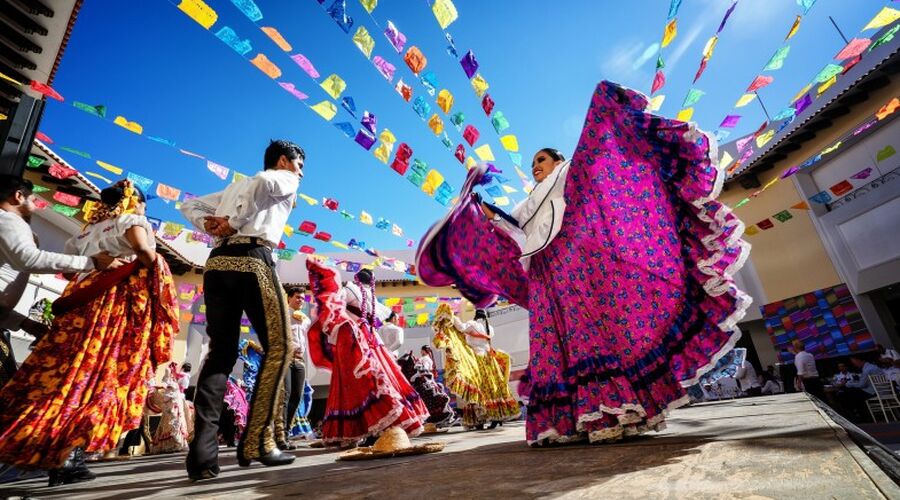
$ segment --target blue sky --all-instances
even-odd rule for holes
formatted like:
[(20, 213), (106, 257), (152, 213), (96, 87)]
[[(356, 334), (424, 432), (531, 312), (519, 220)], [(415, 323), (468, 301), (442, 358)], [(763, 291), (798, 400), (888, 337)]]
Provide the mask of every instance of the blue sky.
[[(338, 131), (331, 123), (355, 120), (343, 111), (327, 123), (213, 35), (227, 24), (254, 46), (250, 56), (262, 52), (284, 71), (280, 80), (292, 82), (316, 103), (329, 97), (229, 0), (206, 0), (220, 17), (208, 32), (166, 0), (131, 2), (94, 0), (84, 3), (54, 84), (67, 101), (49, 103), (40, 128), (54, 139), (57, 152), (78, 168), (116, 177), (94, 166), (95, 158), (197, 195), (225, 188), (225, 184), (208, 171), (204, 162), (126, 131), (71, 107), (72, 100), (107, 106), (110, 119), (120, 114), (143, 125), (144, 133), (174, 140), (179, 146), (249, 175), (262, 167), (262, 153), (270, 137), (296, 140), (308, 153), (301, 193), (336, 198), (346, 210), (358, 215), (361, 209), (397, 223), (415, 240), (447, 210)], [(569, 155), (575, 145), (594, 84), (607, 78), (648, 93), (656, 57), (635, 65), (649, 45), (660, 40), (670, 0), (590, 1), (571, 0), (557, 5), (535, 0), (525, 2), (456, 0), (460, 18), (449, 27), (461, 55), (472, 48), (498, 108), (508, 117), (528, 164), (535, 149), (551, 145)], [(379, 132), (385, 126), (458, 189), (466, 171), (442, 144), (315, 1), (256, 0), (265, 18), (257, 24), (276, 27), (297, 51), (310, 58), (324, 78), (334, 72), (343, 77), (360, 113), (366, 109), (377, 115)], [(722, 34), (708, 68), (695, 87), (707, 92), (696, 106), (694, 119), (705, 129), (713, 131), (779, 46), (799, 9), (794, 0), (741, 0)], [(770, 73), (776, 81), (759, 93), (773, 116), (845, 45), (827, 18), (831, 15), (850, 39), (888, 2), (884, 0), (818, 0), (791, 41), (791, 52), (783, 69)], [(426, 0), (381, 0), (372, 15), (383, 27), (389, 19), (428, 57), (428, 66), (455, 97), (454, 111), (462, 111), (500, 157), (503, 149), (457, 61), (446, 54), (445, 41)], [(714, 33), (731, 0), (684, 0), (678, 16), (678, 37), (663, 52), (668, 83), (660, 93), (668, 95), (660, 113), (674, 117), (690, 85), (705, 43)], [(301, 202), (289, 220), (295, 228), (302, 220), (311, 220), (343, 242), (355, 237), (381, 249), (403, 248), (404, 240)], [(357, 0), (347, 0), (349, 14), (374, 35), (375, 52), (397, 66), (397, 76), (409, 82), (414, 78)], [(744, 116), (732, 139), (752, 131), (766, 118), (756, 102), (738, 110)], [(184, 223), (171, 204), (152, 199), (150, 216)], [(292, 249), (309, 243), (324, 252), (336, 248), (296, 235), (285, 240)], [(514, 187), (522, 188), (505, 156), (498, 163)], [(58, 149), (63, 145), (91, 153), (91, 161)], [(444, 116), (452, 140), (463, 141)], [(425, 94), (421, 84), (414, 83), (414, 95)]]

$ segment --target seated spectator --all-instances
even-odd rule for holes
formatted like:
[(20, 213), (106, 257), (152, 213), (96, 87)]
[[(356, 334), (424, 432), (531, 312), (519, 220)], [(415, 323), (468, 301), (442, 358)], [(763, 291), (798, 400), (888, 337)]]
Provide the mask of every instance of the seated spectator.
[(869, 377), (873, 375), (884, 375), (883, 370), (871, 362), (868, 362), (857, 356), (854, 356), (850, 358), (852, 364), (861, 371), (860, 375), (858, 380), (852, 380), (843, 384), (845, 388), (858, 389), (865, 392), (870, 396), (874, 396), (875, 392), (874, 388), (871, 384)]
[(900, 384), (900, 360), (894, 360), (888, 368), (884, 369), (884, 373), (890, 380), (896, 384)]
[(832, 385), (842, 385), (849, 381), (858, 380), (858, 375), (850, 372), (846, 363), (838, 363), (838, 373), (832, 377)]
[(892, 360), (892, 361), (900, 359), (900, 353), (893, 349), (886, 349), (882, 344), (876, 344), (876, 348), (879, 354), (879, 358), (888, 358)]
[(767, 370), (760, 377), (763, 382), (763, 385), (761, 389), (761, 394), (765, 395), (769, 395), (778, 394), (784, 392), (778, 380)]

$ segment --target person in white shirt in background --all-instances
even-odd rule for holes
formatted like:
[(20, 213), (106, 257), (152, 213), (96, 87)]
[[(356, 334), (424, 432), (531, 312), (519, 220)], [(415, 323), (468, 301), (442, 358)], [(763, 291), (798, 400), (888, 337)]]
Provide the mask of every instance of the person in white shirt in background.
[(396, 314), (392, 312), (385, 321), (379, 332), (381, 338), (385, 345), (385, 348), (393, 355), (396, 360), (399, 356), (399, 350), (402, 346), (404, 341), (404, 329), (397, 324), (398, 318)]
[(757, 396), (761, 395), (761, 385), (755, 369), (749, 361), (745, 359), (738, 368), (735, 374), (735, 378), (739, 383), (742, 391), (748, 396)]
[(794, 362), (797, 372), (797, 376), (801, 383), (804, 391), (821, 399), (824, 397), (824, 389), (817, 370), (815, 359), (812, 354), (805, 351), (805, 344), (799, 339), (792, 340), (792, 351), (795, 355)]
[(15, 311), (15, 307), (26, 290), (31, 274), (83, 273), (95, 270), (115, 269), (125, 263), (104, 251), (93, 256), (69, 255), (40, 250), (37, 246), (35, 237), (30, 228), (32, 214), (37, 210), (31, 182), (16, 176), (2, 175), (0, 179), (0, 329), (4, 330), (0, 336), (0, 354), (3, 358), (0, 367), (0, 388), (16, 370), (16, 364), (7, 330), (11, 331), (20, 330), (39, 339), (49, 330), (47, 326)]
[(882, 344), (876, 344), (876, 349), (878, 350), (880, 358), (888, 358), (892, 361), (900, 360), (900, 353), (894, 349), (889, 349), (885, 348)]
[(281, 140), (269, 143), (264, 156), (264, 171), (232, 183), (222, 191), (186, 201), (181, 208), (182, 213), (196, 227), (215, 237), (215, 243), (205, 266), (204, 283), (209, 351), (199, 377), (195, 396), (196, 426), (186, 463), (190, 480), (212, 479), (219, 474), (217, 434), (228, 377), (237, 361), (241, 315), (245, 312), (258, 336), (265, 354), (249, 408), (247, 426), (238, 445), (237, 459), (240, 466), (249, 466), (253, 459), (267, 466), (285, 465), (293, 462), (294, 456), (280, 451), (277, 445), (283, 438), (283, 430), (274, 428), (283, 424), (282, 386), (291, 357), (290, 318), (286, 297), (276, 272), (273, 251), (281, 239), (290, 213), (294, 206), (305, 160), (305, 152), (297, 144)]
[(848, 382), (858, 378), (858, 375), (850, 372), (846, 363), (838, 363), (838, 372), (832, 378), (832, 385), (842, 385)]
[(891, 362), (890, 366), (883, 368), (884, 373), (890, 380), (896, 384), (900, 383), (900, 360), (895, 360)]
[(291, 311), (291, 329), (293, 345), (293, 353), (285, 384), (285, 391), (288, 395), (285, 402), (285, 435), (281, 438), (286, 446), (280, 449), (297, 449), (289, 440), (289, 433), (295, 415), (302, 399), (305, 386), (306, 374), (306, 357), (307, 335), (311, 322), (301, 309), (303, 302), (303, 291), (297, 287), (293, 287), (288, 292), (288, 304)]

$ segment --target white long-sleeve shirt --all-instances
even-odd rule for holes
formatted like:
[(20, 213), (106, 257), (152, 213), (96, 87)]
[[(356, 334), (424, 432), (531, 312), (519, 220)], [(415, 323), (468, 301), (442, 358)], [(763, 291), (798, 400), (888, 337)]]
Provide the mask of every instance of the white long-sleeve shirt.
[(68, 255), (40, 250), (35, 243), (33, 234), (28, 223), (17, 214), (0, 209), (0, 271), (0, 327), (15, 330), (19, 329), (25, 316), (13, 311), (27, 287), (31, 273), (74, 273), (94, 270), (93, 260), (88, 256)]
[(404, 341), (404, 329), (392, 323), (385, 323), (380, 330), (379, 334), (385, 344), (385, 348), (393, 354), (395, 358), (399, 356), (399, 350), (402, 346)]
[(301, 310), (294, 310), (291, 315), (291, 330), (293, 341), (295, 348), (293, 359), (301, 362), (305, 361), (305, 354), (307, 350), (307, 333), (311, 325), (311, 320)]
[(742, 390), (745, 391), (752, 388), (761, 387), (758, 377), (754, 368), (750, 362), (744, 360), (744, 361), (735, 373), (735, 377), (739, 383)]
[(805, 351), (800, 351), (795, 356), (794, 363), (797, 371), (797, 375), (803, 378), (814, 378), (819, 376), (813, 355)]
[(235, 236), (253, 237), (265, 240), (274, 248), (281, 239), (299, 187), (299, 177), (290, 171), (282, 170), (266, 170), (233, 183), (223, 191), (210, 194), (186, 201), (181, 205), (181, 212), (198, 230), (205, 231), (204, 218), (208, 216), (228, 217), (230, 226), (236, 230)]

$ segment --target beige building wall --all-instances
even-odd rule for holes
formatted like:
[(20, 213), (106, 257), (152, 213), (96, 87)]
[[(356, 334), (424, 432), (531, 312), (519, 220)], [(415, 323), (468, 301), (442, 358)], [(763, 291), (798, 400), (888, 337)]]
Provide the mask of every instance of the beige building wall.
[[(756, 269), (768, 300), (773, 302), (796, 296), (814, 290), (835, 285), (842, 282), (812, 222), (811, 214), (793, 210), (794, 218), (783, 224), (772, 219), (776, 227), (744, 238), (753, 245), (750, 257)], [(855, 105), (851, 113), (834, 119), (831, 127), (818, 132), (815, 138), (803, 144), (801, 148), (776, 164), (774, 168), (758, 175), (763, 186), (791, 166), (799, 164), (829, 146), (844, 133), (854, 128), (880, 108), (892, 98), (900, 94), (900, 81), (894, 81), (890, 85), (872, 92), (868, 101)], [(735, 210), (736, 215), (749, 226), (802, 201), (792, 179), (788, 178), (778, 182), (747, 204)], [(727, 191), (723, 191), (720, 200), (732, 206), (758, 189), (744, 189), (736, 182), (732, 182)]]

